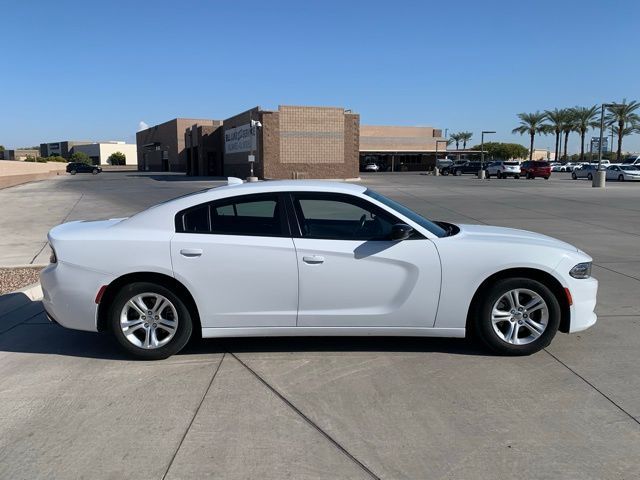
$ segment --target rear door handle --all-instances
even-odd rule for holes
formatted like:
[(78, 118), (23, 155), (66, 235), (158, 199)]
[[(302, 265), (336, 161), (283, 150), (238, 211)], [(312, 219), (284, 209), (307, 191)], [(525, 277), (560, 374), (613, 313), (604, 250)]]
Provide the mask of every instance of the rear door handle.
[(188, 258), (197, 257), (201, 256), (203, 254), (203, 250), (201, 249), (181, 249), (180, 252), (181, 255)]
[(320, 264), (324, 263), (324, 259), (325, 260), (323, 256), (315, 255), (311, 255), (313, 256), (305, 256), (303, 257), (303, 261), (308, 264)]

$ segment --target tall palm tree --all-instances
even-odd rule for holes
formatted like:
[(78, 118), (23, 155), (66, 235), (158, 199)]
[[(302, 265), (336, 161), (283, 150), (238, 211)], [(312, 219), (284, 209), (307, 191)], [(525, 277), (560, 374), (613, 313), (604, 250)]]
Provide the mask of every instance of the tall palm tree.
[(599, 122), (597, 120), (599, 113), (599, 108), (598, 105), (590, 107), (575, 107), (571, 109), (573, 116), (575, 130), (580, 134), (581, 142), (580, 161), (584, 161), (584, 148), (586, 132), (590, 129), (599, 126)]
[(470, 141), (473, 135), (472, 132), (464, 131), (465, 132), (461, 132), (457, 135), (460, 135), (460, 139), (463, 143), (463, 149), (466, 150), (466, 146), (468, 141)]
[(460, 149), (459, 148), (459, 143), (461, 140), (461, 134), (459, 133), (453, 133), (451, 134), (450, 135), (450, 140), (451, 140), (456, 143), (455, 144), (456, 150)]
[(616, 125), (618, 140), (616, 161), (620, 163), (622, 152), (622, 141), (624, 136), (626, 135), (625, 130), (626, 127), (635, 127), (640, 121), (640, 115), (634, 112), (640, 107), (640, 103), (636, 101), (627, 102), (626, 97), (621, 103), (608, 107), (608, 113), (606, 117), (606, 121), (608, 125)]
[(520, 125), (512, 130), (512, 133), (518, 133), (522, 135), (527, 134), (530, 136), (530, 142), (529, 159), (531, 162), (533, 154), (535, 135), (538, 134), (546, 134), (548, 131), (548, 127), (543, 123), (546, 118), (546, 114), (538, 111), (534, 113), (519, 113), (518, 117), (520, 120)]
[(546, 110), (545, 112), (546, 120), (549, 122), (548, 127), (548, 133), (555, 134), (555, 159), (556, 161), (560, 159), (561, 148), (560, 141), (564, 126), (564, 124), (568, 117), (568, 109), (560, 109), (556, 108), (553, 110)]
[(563, 158), (565, 162), (568, 160), (567, 151), (569, 134), (572, 132), (576, 132), (577, 130), (575, 113), (573, 109), (567, 109), (567, 117), (563, 125), (562, 131), (564, 135), (564, 149)]

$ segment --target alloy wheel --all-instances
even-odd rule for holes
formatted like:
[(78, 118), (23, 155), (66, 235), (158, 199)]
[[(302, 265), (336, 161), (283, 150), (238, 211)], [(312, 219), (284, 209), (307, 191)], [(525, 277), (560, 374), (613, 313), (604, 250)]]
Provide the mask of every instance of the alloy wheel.
[(493, 306), (491, 314), (491, 318), (493, 329), (497, 336), (505, 342), (514, 345), (526, 345), (538, 339), (546, 330), (549, 320), (549, 308), (543, 298), (533, 290), (527, 289), (512, 289), (500, 296)]
[(178, 325), (178, 316), (176, 308), (171, 301), (162, 295), (156, 293), (146, 292), (134, 296), (127, 301), (122, 309), (120, 316), (120, 328), (124, 336), (131, 344), (144, 349), (157, 349), (169, 343), (176, 333)]

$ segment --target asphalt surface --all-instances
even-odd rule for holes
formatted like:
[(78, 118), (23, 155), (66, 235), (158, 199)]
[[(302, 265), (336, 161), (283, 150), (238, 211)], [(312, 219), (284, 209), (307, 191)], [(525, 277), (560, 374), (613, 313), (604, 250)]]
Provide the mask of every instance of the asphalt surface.
[[(459, 223), (483, 223), (535, 230), (572, 243), (595, 257), (593, 273), (600, 281), (597, 324), (587, 332), (571, 335), (559, 334), (548, 349), (526, 358), (494, 357), (462, 340), (370, 338), (211, 339), (191, 346), (183, 353), (161, 362), (132, 361), (123, 356), (108, 336), (67, 330), (47, 323), (38, 301), (16, 309), (14, 299), (0, 300), (0, 478), (115, 479), (259, 478), (264, 479), (366, 478), (411, 479), (636, 479), (640, 473), (640, 184), (610, 183), (605, 190), (593, 189), (587, 181), (571, 181), (567, 175), (556, 175), (550, 180), (479, 180), (469, 177), (435, 177), (412, 174), (364, 174), (362, 182), (432, 218)], [(0, 266), (47, 261), (46, 230), (65, 220), (127, 216), (159, 201), (216, 184), (215, 180), (191, 180), (178, 176), (118, 172), (62, 178), (0, 190)]]

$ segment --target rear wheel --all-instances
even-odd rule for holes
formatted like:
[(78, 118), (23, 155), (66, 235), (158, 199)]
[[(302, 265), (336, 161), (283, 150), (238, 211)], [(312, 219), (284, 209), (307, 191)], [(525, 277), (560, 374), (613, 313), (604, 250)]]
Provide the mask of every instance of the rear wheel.
[(72, 169), (70, 172), (71, 175), (74, 175), (78, 172), (74, 169)]
[(161, 285), (147, 282), (136, 282), (125, 286), (118, 292), (111, 305), (109, 316), (109, 322), (111, 330), (119, 344), (130, 354), (140, 359), (153, 360), (166, 358), (178, 352), (187, 344), (192, 333), (193, 325), (190, 312), (183, 301), (169, 289)]
[(589, 181), (593, 180), (593, 177), (591, 173), (590, 172), (587, 176), (588, 180), (591, 180)]
[(486, 178), (490, 178), (491, 176), (489, 170), (486, 170), (485, 172)]
[(573, 180), (577, 180), (577, 174), (574, 172), (573, 171), (571, 176)]
[(460, 176), (462, 175), (462, 171), (460, 170), (455, 170), (454, 172), (454, 176)]
[(618, 181), (624, 181), (624, 177), (621, 173), (618, 177)]
[(519, 179), (520, 177), (520, 175), (519, 174), (515, 174), (514, 177), (514, 179)]
[(93, 169), (92, 172), (93, 175), (95, 175), (99, 173), (97, 169)]
[(495, 352), (505, 355), (530, 355), (548, 346), (558, 330), (560, 322), (560, 307), (558, 301), (548, 287), (538, 281), (526, 278), (508, 278), (497, 281), (484, 295), (477, 313), (475, 329), (483, 343)]
[(551, 177), (548, 176), (545, 176), (544, 179), (547, 180)]

